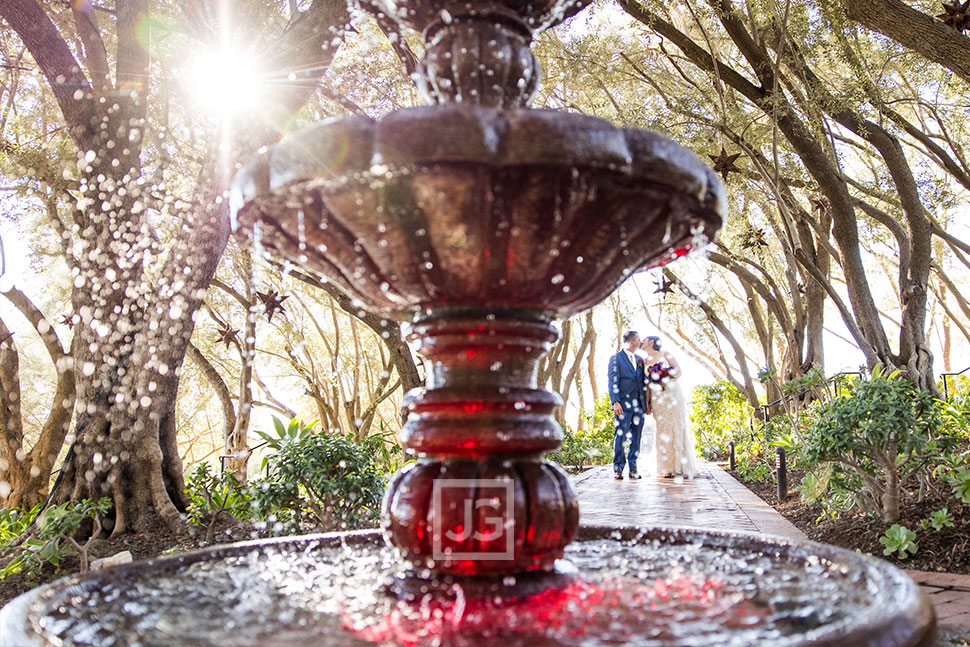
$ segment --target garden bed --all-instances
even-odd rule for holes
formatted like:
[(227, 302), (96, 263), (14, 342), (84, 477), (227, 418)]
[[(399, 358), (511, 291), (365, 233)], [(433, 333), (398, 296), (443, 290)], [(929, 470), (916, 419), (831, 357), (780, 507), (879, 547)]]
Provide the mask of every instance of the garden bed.
[[(802, 502), (794, 488), (805, 474), (799, 470), (789, 470), (789, 479), (792, 489), (786, 501), (778, 501), (775, 481), (740, 481), (750, 490), (770, 505), (813, 540), (867, 553), (883, 558), (904, 569), (970, 574), (970, 505), (963, 504), (948, 493), (927, 497), (922, 503), (908, 497), (901, 504), (901, 515), (898, 523), (915, 532), (918, 549), (915, 555), (903, 560), (883, 555), (883, 545), (878, 541), (890, 526), (877, 517), (856, 513), (844, 513), (837, 519), (819, 519), (824, 515), (821, 506)], [(921, 528), (920, 522), (932, 512), (946, 507), (952, 515), (954, 525), (939, 530)]]

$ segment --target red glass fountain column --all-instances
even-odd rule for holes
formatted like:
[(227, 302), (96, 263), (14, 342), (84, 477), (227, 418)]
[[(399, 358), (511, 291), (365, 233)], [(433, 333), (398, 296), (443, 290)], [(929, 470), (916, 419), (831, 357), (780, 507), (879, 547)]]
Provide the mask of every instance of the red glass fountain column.
[(550, 567), (572, 539), (578, 526), (578, 508), (569, 480), (559, 467), (540, 459), (542, 453), (560, 446), (563, 434), (551, 414), (562, 404), (558, 396), (536, 386), (537, 363), (559, 336), (555, 327), (540, 315), (518, 312), (467, 317), (441, 313), (412, 324), (407, 337), (426, 360), (427, 388), (408, 397), (409, 418), (400, 439), (407, 449), (423, 457), (394, 477), (385, 496), (385, 526), (388, 539), (413, 562), (439, 572), (474, 574), (520, 572)]

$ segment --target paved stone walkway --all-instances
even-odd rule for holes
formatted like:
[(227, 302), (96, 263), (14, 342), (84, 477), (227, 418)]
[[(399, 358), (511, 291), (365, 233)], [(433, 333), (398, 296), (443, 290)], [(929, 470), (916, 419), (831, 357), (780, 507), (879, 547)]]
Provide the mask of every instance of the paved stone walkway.
[(959, 646), (964, 647), (970, 646), (970, 575), (928, 572), (922, 571), (906, 571), (918, 583), (929, 596), (936, 611), (940, 634), (937, 647)]
[[(642, 527), (663, 525), (758, 533), (800, 539), (806, 538), (800, 530), (716, 464), (700, 461), (698, 477), (690, 480), (653, 478), (645, 475), (641, 480), (614, 480), (611, 466), (597, 466), (573, 478), (579, 501), (581, 523), (585, 525), (611, 525)], [(937, 612), (939, 631), (938, 641), (934, 647), (970, 647), (970, 575), (907, 571), (930, 597)]]
[(574, 479), (579, 499), (581, 523), (591, 525), (649, 526), (664, 525), (761, 533), (792, 538), (806, 538), (802, 532), (714, 463), (699, 462), (699, 475), (694, 480), (674, 479), (659, 479), (646, 476), (640, 480), (614, 480), (611, 466), (599, 466), (585, 472)]

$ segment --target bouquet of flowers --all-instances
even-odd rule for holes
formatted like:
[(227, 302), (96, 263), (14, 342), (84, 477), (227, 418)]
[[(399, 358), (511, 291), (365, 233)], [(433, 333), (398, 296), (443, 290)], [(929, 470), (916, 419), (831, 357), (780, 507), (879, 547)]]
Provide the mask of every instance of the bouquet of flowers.
[(671, 378), (671, 372), (670, 367), (661, 362), (658, 362), (647, 367), (647, 375), (648, 385), (656, 384), (662, 389), (664, 389), (667, 381)]

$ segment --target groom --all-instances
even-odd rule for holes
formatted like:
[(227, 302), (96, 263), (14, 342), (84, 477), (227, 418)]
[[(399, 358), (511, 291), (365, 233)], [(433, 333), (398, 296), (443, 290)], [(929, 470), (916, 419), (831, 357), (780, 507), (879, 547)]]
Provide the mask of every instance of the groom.
[[(645, 418), (646, 405), (645, 384), (645, 367), (643, 359), (636, 356), (633, 352), (640, 347), (640, 335), (635, 331), (627, 331), (622, 335), (623, 349), (610, 358), (608, 372), (609, 391), (616, 422), (616, 431), (614, 441), (614, 465), (615, 479), (621, 480), (624, 466), (629, 463), (629, 479), (641, 479), (637, 471), (637, 457), (639, 453), (642, 430)], [(629, 440), (628, 454), (624, 455), (624, 440)]]

